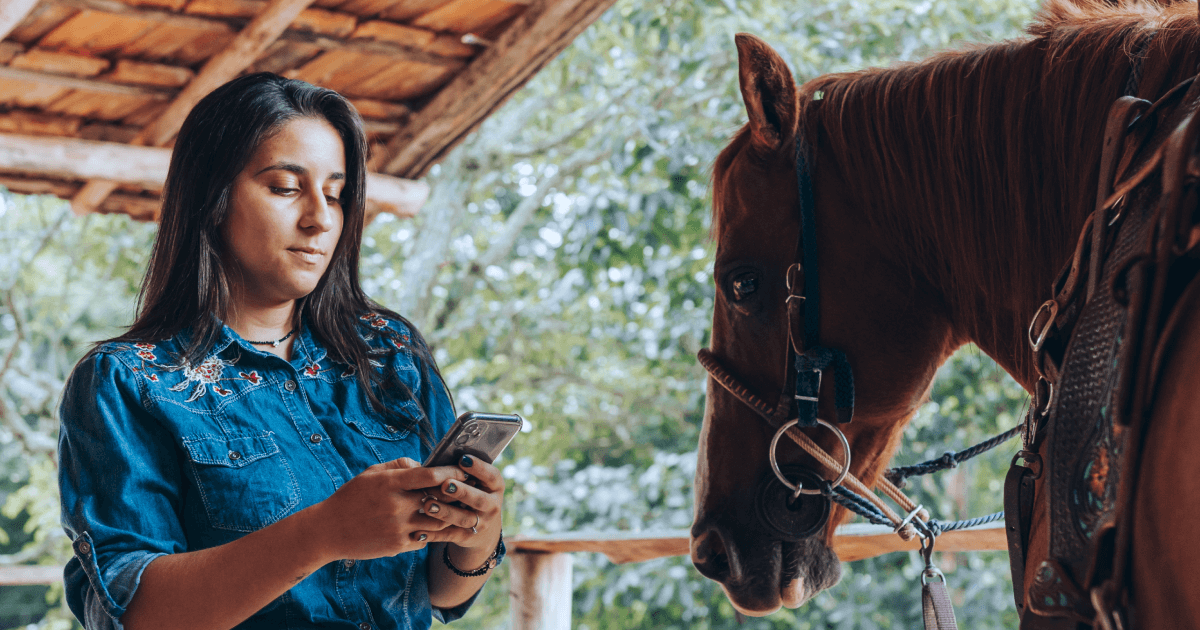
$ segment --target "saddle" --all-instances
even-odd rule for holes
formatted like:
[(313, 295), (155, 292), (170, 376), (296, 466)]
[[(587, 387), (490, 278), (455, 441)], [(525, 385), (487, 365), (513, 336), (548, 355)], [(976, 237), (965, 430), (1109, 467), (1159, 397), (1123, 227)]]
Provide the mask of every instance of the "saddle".
[[(1129, 581), (1134, 488), (1163, 351), (1161, 346), (1184, 317), (1180, 312), (1200, 289), (1200, 154), (1197, 149), (1200, 126), (1200, 81), (1193, 78), (1177, 86), (1154, 104), (1127, 95), (1112, 105), (1106, 126), (1096, 208), (1080, 234), (1075, 252), (1052, 286), (1052, 298), (1040, 307), (1028, 331), (1040, 376), (1025, 424), (1023, 447), (1015, 459), (1005, 482), (1005, 514), (1014, 590), (1022, 630), (1052, 630), (1091, 627), (1107, 630), (1129, 629)], [(1034, 509), (1041, 510), (1048, 524), (1031, 533)], [(1030, 547), (1039, 550), (1036, 566), (1027, 565)], [(1034, 506), (1034, 487), (1043, 495)]]

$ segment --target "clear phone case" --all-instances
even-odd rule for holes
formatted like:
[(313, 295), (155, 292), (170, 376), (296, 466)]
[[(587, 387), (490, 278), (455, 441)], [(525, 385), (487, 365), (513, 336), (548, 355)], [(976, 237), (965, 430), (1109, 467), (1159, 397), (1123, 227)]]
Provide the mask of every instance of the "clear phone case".
[(468, 411), (460, 415), (455, 423), (431, 453), (423, 465), (427, 467), (457, 464), (463, 455), (470, 455), (492, 464), (523, 425), (523, 419), (517, 414), (498, 414)]

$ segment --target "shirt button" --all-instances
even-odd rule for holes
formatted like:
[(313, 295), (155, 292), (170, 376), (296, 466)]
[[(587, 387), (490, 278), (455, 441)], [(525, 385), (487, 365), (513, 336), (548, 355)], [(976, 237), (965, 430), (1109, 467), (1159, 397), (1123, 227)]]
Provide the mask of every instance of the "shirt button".
[(387, 432), (391, 433), (395, 433), (399, 430), (396, 426), (392, 425), (388, 424), (390, 425), (386, 425), (386, 428)]
[(363, 623), (358, 624), (359, 629), (362, 630), (371, 630), (372, 627), (370, 623), (365, 622), (361, 622)]
[(310, 436), (310, 442), (317, 444), (321, 442), (323, 438), (320, 434), (315, 433)]
[(296, 387), (296, 382), (293, 380), (287, 380), (284, 385), (285, 389), (290, 392), (295, 391)]
[(230, 451), (228, 455), (229, 459), (234, 461), (239, 460), (242, 456), (240, 452), (236, 451)]
[(348, 570), (352, 568), (355, 564), (355, 560), (351, 559), (347, 559), (342, 562), (344, 563), (343, 564), (344, 568)]
[(78, 548), (79, 553), (86, 557), (90, 555), (91, 551), (91, 546), (88, 542), (84, 541), (79, 543)]

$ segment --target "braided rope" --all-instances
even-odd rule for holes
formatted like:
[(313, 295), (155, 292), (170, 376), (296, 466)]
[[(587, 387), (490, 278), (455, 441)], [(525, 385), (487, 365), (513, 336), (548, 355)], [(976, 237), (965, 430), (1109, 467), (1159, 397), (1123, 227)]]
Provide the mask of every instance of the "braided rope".
[(1023, 425), (1019, 425), (1007, 431), (969, 448), (959, 452), (947, 451), (941, 457), (909, 466), (898, 467), (886, 470), (883, 477), (898, 488), (903, 488), (908, 477), (924, 475), (956, 467), (960, 463), (994, 448), (999, 445), (1020, 434)]
[(995, 513), (971, 519), (953, 521), (944, 523), (935, 519), (930, 520), (928, 523), (930, 529), (935, 536), (941, 533), (969, 528), (993, 522), (998, 521), (1004, 518), (1005, 513), (1001, 511)]

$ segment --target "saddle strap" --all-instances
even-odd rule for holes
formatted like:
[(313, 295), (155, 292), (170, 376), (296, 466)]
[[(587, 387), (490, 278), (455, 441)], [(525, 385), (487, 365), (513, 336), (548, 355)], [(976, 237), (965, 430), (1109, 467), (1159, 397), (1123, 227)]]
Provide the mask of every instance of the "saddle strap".
[(1035, 474), (1030, 468), (1013, 463), (1007, 475), (1004, 488), (1004, 501), (1007, 542), (1015, 603), (1019, 615), (1023, 615), (1025, 607), (1024, 594), (1025, 550), (1028, 546), (1033, 509)]
[(924, 626), (925, 630), (957, 630), (958, 628), (944, 579), (925, 582), (922, 588), (922, 597)]

